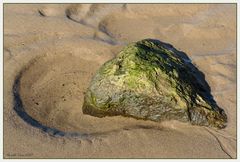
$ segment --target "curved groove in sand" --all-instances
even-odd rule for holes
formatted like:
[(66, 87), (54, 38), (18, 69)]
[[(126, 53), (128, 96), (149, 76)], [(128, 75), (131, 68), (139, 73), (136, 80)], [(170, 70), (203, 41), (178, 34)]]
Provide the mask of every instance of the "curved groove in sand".
[(13, 87), (14, 105), (14, 109), (19, 116), (27, 123), (34, 127), (38, 128), (45, 132), (49, 133), (50, 135), (59, 136), (67, 136), (74, 137), (78, 136), (82, 137), (86, 137), (89, 135), (87, 134), (86, 134), (78, 132), (66, 132), (53, 128), (46, 126), (42, 124), (38, 121), (31, 117), (25, 110), (23, 106), (23, 104), (19, 93), (20, 81), (20, 80), (22, 73), (21, 71), (17, 77), (16, 78)]

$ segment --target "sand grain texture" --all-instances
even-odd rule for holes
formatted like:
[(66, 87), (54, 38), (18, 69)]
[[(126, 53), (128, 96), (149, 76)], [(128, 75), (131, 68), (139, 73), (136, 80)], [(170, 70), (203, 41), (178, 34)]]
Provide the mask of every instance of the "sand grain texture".
[[(37, 4), (4, 4), (4, 158), (11, 158), (236, 158), (236, 11), (236, 6), (224, 4), (197, 4), (193, 5), (173, 4), (146, 5), (133, 4)], [(219, 106), (224, 109), (228, 117), (228, 125), (225, 129), (217, 130), (174, 121), (159, 123), (132, 119), (119, 116), (113, 117), (98, 118), (83, 114), (81, 109), (84, 94), (94, 73), (102, 64), (116, 55), (123, 46), (130, 42), (137, 41), (145, 38), (154, 38), (172, 44), (176, 48), (187, 53), (197, 67), (203, 72), (212, 90), (212, 94)], [(27, 114), (46, 128), (45, 132), (39, 127), (35, 127), (23, 120), (15, 111), (16, 103), (16, 93), (21, 98), (22, 106)], [(60, 133), (53, 133), (51, 129), (60, 130)], [(18, 92), (14, 91), (14, 85), (18, 87)]]

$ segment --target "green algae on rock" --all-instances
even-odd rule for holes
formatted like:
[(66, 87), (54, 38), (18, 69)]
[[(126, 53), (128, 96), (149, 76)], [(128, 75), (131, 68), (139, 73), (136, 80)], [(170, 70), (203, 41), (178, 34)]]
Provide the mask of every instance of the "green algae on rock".
[(218, 106), (214, 100), (210, 92), (210, 88), (204, 78), (204, 76), (191, 62), (185, 53), (178, 51), (172, 46), (157, 40), (149, 39), (130, 44), (126, 47), (113, 59), (107, 62), (98, 70), (91, 83), (85, 95), (83, 107), (83, 113), (99, 117), (118, 115), (132, 117), (140, 119), (156, 121), (171, 120), (177, 120), (187, 122), (191, 122), (192, 124), (222, 128), (226, 127), (227, 117), (223, 109)]

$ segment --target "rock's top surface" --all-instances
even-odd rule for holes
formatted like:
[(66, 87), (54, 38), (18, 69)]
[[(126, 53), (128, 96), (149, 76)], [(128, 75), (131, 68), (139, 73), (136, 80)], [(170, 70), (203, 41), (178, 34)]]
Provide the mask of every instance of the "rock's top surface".
[(84, 113), (99, 117), (117, 115), (129, 116), (139, 119), (158, 121), (169, 120), (173, 119), (183, 121), (188, 121), (194, 124), (221, 128), (225, 127), (227, 120), (226, 115), (222, 109), (217, 106), (210, 93), (210, 89), (201, 72), (194, 66), (186, 55), (182, 52), (178, 51), (170, 45), (156, 40), (146, 39), (144, 40), (130, 44), (126, 47), (113, 59), (105, 63), (98, 71), (92, 81), (85, 96), (83, 108)]

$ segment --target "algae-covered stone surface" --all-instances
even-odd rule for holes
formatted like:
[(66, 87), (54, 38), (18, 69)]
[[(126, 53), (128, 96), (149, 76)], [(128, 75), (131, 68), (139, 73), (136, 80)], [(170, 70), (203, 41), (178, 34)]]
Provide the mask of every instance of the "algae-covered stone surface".
[(210, 87), (205, 80), (204, 74), (195, 67), (185, 53), (177, 50), (171, 45), (157, 40), (150, 39), (146, 39), (135, 43), (132, 43), (127, 46), (113, 59), (105, 63), (97, 72), (92, 80), (90, 85), (85, 95), (83, 107), (83, 113), (99, 117), (119, 115), (154, 121), (177, 120), (187, 122), (191, 122), (192, 124), (222, 128), (226, 127), (227, 117), (223, 109), (218, 106), (211, 95)]

